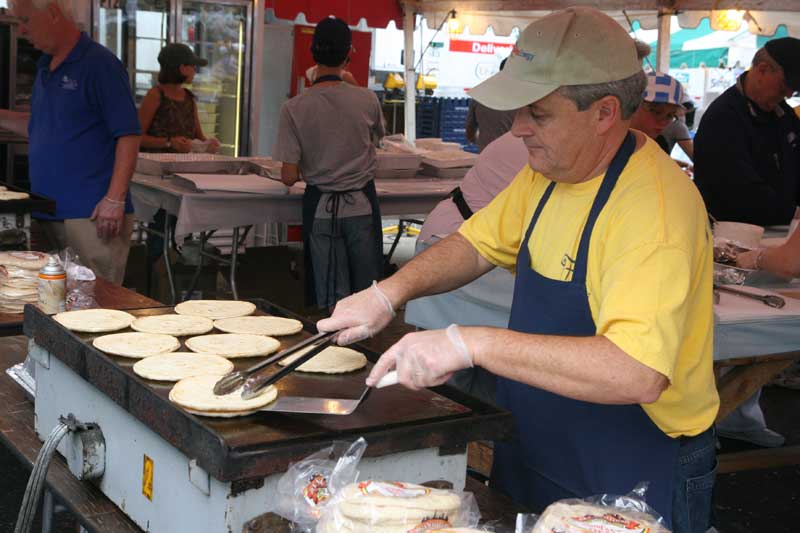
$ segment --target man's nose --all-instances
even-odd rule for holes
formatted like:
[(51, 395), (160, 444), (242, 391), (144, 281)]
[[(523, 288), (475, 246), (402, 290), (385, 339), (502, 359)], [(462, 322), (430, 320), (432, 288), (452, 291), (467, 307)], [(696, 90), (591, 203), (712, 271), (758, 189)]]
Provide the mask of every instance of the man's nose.
[(527, 108), (522, 108), (517, 111), (513, 121), (511, 131), (514, 136), (519, 137), (528, 136), (532, 135), (532, 119)]

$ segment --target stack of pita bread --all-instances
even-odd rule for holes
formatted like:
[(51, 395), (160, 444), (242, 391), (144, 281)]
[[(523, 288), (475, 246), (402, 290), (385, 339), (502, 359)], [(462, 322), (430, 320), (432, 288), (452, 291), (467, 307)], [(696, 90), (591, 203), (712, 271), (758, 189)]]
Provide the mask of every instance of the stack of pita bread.
[(0, 252), (0, 313), (22, 313), (26, 303), (36, 304), (38, 300), (37, 286), (39, 270), (46, 264), (49, 255), (44, 253), (31, 251), (13, 251), (9, 252)]
[(670, 531), (648, 513), (598, 504), (584, 503), (580, 501), (566, 500), (553, 503), (547, 507), (533, 528), (532, 533), (540, 533), (561, 532), (565, 533), (626, 532), (667, 533)]
[(342, 489), (321, 520), (318, 530), (327, 533), (420, 533), (450, 528), (461, 521), (462, 497), (458, 494), (450, 491), (434, 489), (412, 483), (372, 481), (368, 480), (349, 485)]

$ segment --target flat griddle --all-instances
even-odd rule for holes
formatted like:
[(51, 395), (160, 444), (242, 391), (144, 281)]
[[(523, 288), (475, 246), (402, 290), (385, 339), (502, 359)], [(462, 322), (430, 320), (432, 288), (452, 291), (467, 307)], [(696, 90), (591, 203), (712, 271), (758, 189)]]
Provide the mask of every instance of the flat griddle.
[[(352, 440), (364, 435), (368, 443), (367, 455), (376, 456), (438, 446), (443, 453), (463, 451), (469, 441), (507, 438), (511, 434), (513, 422), (510, 413), (475, 399), (448, 387), (440, 387), (435, 390), (412, 391), (399, 386), (373, 391), (351, 416), (337, 416), (259, 412), (250, 416), (231, 419), (218, 419), (192, 415), (169, 402), (168, 395), (172, 385), (144, 379), (134, 374), (132, 366), (138, 360), (104, 354), (92, 347), (91, 340), (97, 336), (72, 333), (34, 306), (26, 306), (24, 328), (25, 334), (187, 456), (197, 460), (199, 465), (220, 481), (240, 481), (260, 478), (286, 470), (289, 464), (319, 450), (334, 440)], [(371, 364), (366, 369), (342, 375), (323, 375), (296, 372), (277, 383), (280, 392), (289, 395), (359, 398)], [(315, 332), (312, 323), (303, 321), (305, 330), (297, 335), (280, 337), (282, 350)], [(257, 314), (298, 317), (261, 299)], [(127, 311), (137, 316), (172, 313), (172, 306)], [(236, 369), (247, 368), (263, 358), (233, 359)], [(377, 360), (378, 354), (357, 346), (373, 362)]]

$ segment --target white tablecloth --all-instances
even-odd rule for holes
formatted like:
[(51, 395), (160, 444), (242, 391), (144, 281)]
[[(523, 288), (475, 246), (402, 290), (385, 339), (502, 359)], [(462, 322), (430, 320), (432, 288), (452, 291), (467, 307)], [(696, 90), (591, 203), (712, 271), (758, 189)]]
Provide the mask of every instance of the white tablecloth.
[[(222, 192), (195, 192), (171, 180), (149, 175), (135, 174), (131, 184), (131, 193), (137, 218), (149, 222), (158, 209), (162, 208), (178, 218), (175, 233), (176, 238), (196, 232), (230, 228), (268, 222), (301, 223), (302, 187), (291, 187), (288, 194), (261, 194)], [(444, 180), (425, 178), (414, 179), (376, 180), (376, 187), (383, 216), (402, 216), (425, 215), (458, 184), (460, 180)]]

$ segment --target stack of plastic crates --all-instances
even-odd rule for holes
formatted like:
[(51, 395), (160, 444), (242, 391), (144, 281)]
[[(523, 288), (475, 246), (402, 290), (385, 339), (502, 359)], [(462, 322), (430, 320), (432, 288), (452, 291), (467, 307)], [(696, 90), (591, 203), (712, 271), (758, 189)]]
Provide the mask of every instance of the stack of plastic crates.
[(444, 142), (456, 142), (465, 146), (468, 142), (466, 138), (466, 121), (468, 113), (470, 98), (442, 98), (440, 101), (440, 128), (439, 135)]
[(440, 99), (436, 97), (425, 96), (419, 98), (416, 107), (416, 138), (425, 138), (438, 137), (440, 129)]

